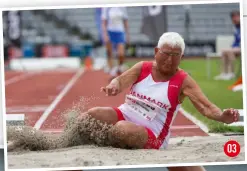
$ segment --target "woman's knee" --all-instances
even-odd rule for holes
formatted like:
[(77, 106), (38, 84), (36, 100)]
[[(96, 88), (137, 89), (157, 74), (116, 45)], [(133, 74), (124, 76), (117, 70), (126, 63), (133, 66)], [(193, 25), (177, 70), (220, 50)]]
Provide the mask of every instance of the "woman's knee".
[(225, 49), (223, 50), (222, 51), (222, 57), (226, 57), (228, 52), (228, 51), (229, 50)]
[(99, 107), (94, 107), (89, 109), (88, 109), (87, 113), (89, 116), (94, 117), (96, 114), (101, 112), (103, 110)]
[(231, 56), (235, 55), (234, 49), (224, 49), (222, 52), (223, 56)]
[(128, 147), (137, 148), (142, 148), (146, 142), (148, 138), (147, 132), (146, 131), (144, 127), (136, 125), (133, 123), (126, 121), (118, 121), (114, 126), (112, 133), (112, 135), (115, 139), (117, 141), (120, 143), (127, 145)]
[(95, 118), (97, 113), (101, 110), (97, 107), (94, 107), (89, 109), (88, 110), (83, 113), (82, 113), (78, 116), (78, 120), (83, 120), (89, 117), (90, 118)]
[(102, 121), (103, 123), (114, 124), (117, 122), (118, 118), (116, 113), (114, 109), (109, 107), (94, 107), (90, 109), (86, 112), (88, 116), (89, 116), (95, 119)]
[(131, 130), (129, 129), (126, 121), (119, 121), (114, 125), (114, 129), (113, 133), (114, 135), (119, 137), (120, 138), (124, 138), (124, 137), (129, 135), (130, 133), (131, 135)]

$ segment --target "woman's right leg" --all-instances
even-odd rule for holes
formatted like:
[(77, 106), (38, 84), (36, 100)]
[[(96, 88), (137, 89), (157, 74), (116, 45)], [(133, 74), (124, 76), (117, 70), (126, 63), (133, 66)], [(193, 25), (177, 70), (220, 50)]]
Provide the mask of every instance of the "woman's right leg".
[(79, 116), (79, 119), (83, 119), (84, 117), (88, 115), (93, 118), (102, 122), (103, 123), (111, 124), (115, 124), (119, 121), (119, 117), (117, 113), (114, 109), (115, 108), (107, 107), (94, 107), (88, 110), (88, 111), (84, 113)]
[(90, 109), (85, 113), (80, 116), (80, 119), (83, 119), (87, 115), (88, 115), (95, 119), (107, 124), (112, 124), (114, 125), (111, 129), (108, 134), (111, 140), (110, 140), (116, 147), (120, 147), (125, 148), (123, 147), (136, 148), (144, 148), (145, 144), (146, 144), (149, 137), (149, 134), (146, 128), (140, 125), (136, 125), (136, 124), (129, 121), (125, 120), (123, 115), (121, 111), (118, 109), (116, 109), (108, 107), (96, 107), (91, 109)]

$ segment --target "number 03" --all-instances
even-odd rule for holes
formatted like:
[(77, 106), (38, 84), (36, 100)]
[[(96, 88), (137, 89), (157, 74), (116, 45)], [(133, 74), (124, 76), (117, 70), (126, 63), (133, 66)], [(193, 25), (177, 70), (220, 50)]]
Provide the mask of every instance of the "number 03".
[(228, 144), (227, 149), (228, 152), (231, 153), (236, 153), (237, 149), (236, 151), (236, 144)]

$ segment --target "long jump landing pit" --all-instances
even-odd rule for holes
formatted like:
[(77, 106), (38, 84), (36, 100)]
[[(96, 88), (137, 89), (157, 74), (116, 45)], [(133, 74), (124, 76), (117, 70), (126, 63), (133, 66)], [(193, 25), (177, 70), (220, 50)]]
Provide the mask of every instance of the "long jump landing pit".
[[(216, 162), (244, 161), (244, 138), (239, 136), (235, 137), (219, 137), (221, 136), (213, 137), (195, 137), (177, 138), (171, 139), (170, 145), (167, 150), (147, 150), (143, 149), (139, 150), (130, 150), (107, 147), (99, 147), (91, 145), (87, 145), (74, 147), (55, 150), (34, 152), (8, 153), (8, 161), (9, 169), (44, 168), (72, 167), (95, 166), (106, 166), (129, 165), (171, 164), (180, 163)], [(223, 144), (230, 139), (237, 140), (241, 146), (241, 153), (235, 158), (230, 158), (225, 155), (223, 151)]]
[[(132, 165), (159, 164), (191, 163), (206, 162), (217, 162), (244, 161), (244, 136), (209, 136), (198, 126), (187, 118), (180, 112), (176, 118), (172, 129), (172, 136), (167, 150), (144, 150), (146, 149), (136, 150), (122, 149), (110, 147), (102, 147), (94, 145), (83, 145), (66, 148), (57, 149), (42, 151), (24, 151), (8, 152), (8, 163), (9, 169), (47, 168), (69, 167), (98, 166)], [(78, 72), (67, 72), (63, 73), (51, 72), (47, 72), (22, 79), (6, 86), (6, 93), (7, 111), (27, 114), (28, 118), (26, 122), (28, 126), (36, 127), (42, 131), (49, 132), (59, 132), (63, 129), (65, 124), (62, 114), (67, 109), (73, 108), (74, 102), (78, 101), (80, 97), (89, 98), (93, 95), (95, 98), (86, 105), (85, 109), (97, 106), (117, 106), (123, 102), (125, 92), (116, 97), (109, 98), (99, 91), (101, 86), (105, 86), (108, 82), (108, 76), (101, 71), (87, 71), (82, 74), (78, 74)], [(238, 141), (241, 147), (240, 154), (234, 158), (230, 158), (224, 154), (224, 144), (231, 139)], [(76, 78), (73, 83), (63, 96), (60, 96), (63, 91), (69, 83), (76, 75)], [(44, 107), (33, 111), (24, 107), (26, 106), (40, 106)], [(27, 98), (23, 99), (24, 94)], [(59, 95), (59, 100), (56, 100)], [(22, 89), (19, 87), (25, 87)]]

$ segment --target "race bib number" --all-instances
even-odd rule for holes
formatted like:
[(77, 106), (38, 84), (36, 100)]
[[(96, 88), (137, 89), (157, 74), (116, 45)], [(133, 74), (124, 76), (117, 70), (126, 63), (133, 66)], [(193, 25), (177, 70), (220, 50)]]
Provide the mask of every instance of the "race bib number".
[(129, 107), (136, 112), (149, 121), (151, 121), (155, 118), (157, 114), (161, 112), (159, 107), (155, 105), (150, 103), (149, 101), (140, 99), (135, 97), (131, 95), (127, 95), (125, 99), (126, 105), (127, 103)]

